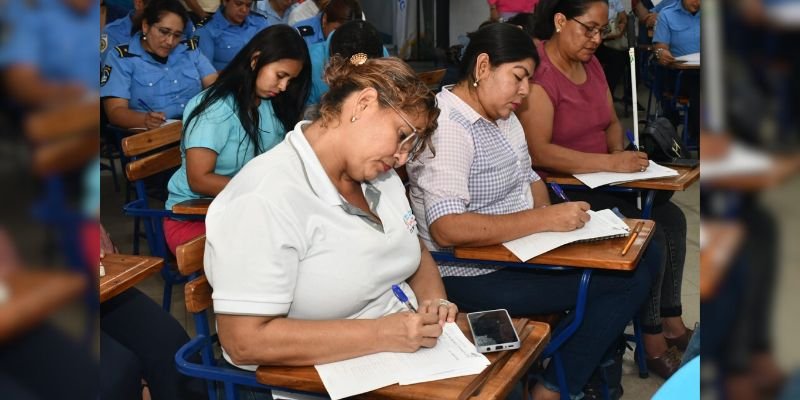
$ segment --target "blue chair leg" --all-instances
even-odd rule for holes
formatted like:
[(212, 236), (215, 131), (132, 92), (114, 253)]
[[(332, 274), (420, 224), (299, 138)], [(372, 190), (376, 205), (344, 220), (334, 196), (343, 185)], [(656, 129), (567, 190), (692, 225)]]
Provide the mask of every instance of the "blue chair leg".
[(230, 382), (226, 382), (224, 383), (225, 389), (225, 399), (228, 400), (236, 400), (238, 399), (238, 395), (235, 384)]
[(646, 362), (646, 357), (644, 345), (642, 337), (641, 326), (639, 320), (635, 318), (633, 321), (634, 333), (634, 338), (636, 346), (635, 350), (639, 371), (639, 378), (645, 379), (649, 377), (649, 373)]

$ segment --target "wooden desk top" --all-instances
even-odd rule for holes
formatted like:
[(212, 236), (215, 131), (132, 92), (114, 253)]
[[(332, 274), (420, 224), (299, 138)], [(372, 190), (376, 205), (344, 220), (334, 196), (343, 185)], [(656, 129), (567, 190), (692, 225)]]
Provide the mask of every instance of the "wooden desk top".
[[(677, 176), (629, 182), (613, 186), (630, 188), (647, 189), (673, 191), (684, 191), (693, 183), (699, 179), (701, 167), (697, 166), (693, 168), (678, 166), (669, 166), (669, 168), (675, 169), (679, 174)], [(555, 182), (562, 185), (573, 185), (584, 186), (582, 182), (570, 174), (548, 172), (547, 178), (545, 179), (547, 183)]]
[(745, 173), (735, 174), (727, 176), (701, 180), (704, 187), (719, 189), (735, 190), (748, 192), (753, 191), (759, 191), (773, 188), (778, 186), (800, 172), (800, 156), (775, 156), (773, 159), (773, 166), (768, 171), (756, 173)]
[[(634, 270), (642, 256), (643, 250), (651, 240), (655, 222), (651, 220), (642, 220), (644, 224), (638, 236), (625, 256), (620, 255), (629, 237), (622, 237), (593, 242), (573, 243), (557, 248), (533, 258), (526, 263), (531, 264), (539, 264), (585, 268), (616, 270)], [(491, 261), (514, 262), (522, 263), (512, 252), (502, 245), (468, 248), (456, 248), (454, 253), (457, 258)], [(626, 223), (633, 228), (639, 219), (625, 219)]]
[(100, 278), (99, 282), (100, 300), (101, 303), (134, 286), (149, 276), (157, 272), (163, 265), (163, 259), (156, 257), (116, 254), (106, 254), (102, 261), (106, 275)]
[(66, 303), (78, 297), (84, 290), (86, 283), (83, 277), (74, 273), (46, 271), (38, 271), (22, 270), (14, 272), (5, 279), (4, 284), (10, 293), (7, 301), (0, 304), (0, 343), (26, 331), (42, 321)]
[[(550, 338), (550, 328), (546, 323), (529, 321), (525, 329), (532, 329), (530, 334), (502, 368), (489, 378), (476, 398), (483, 399), (505, 399), (515, 384), (524, 374), (536, 358), (540, 355)], [(396, 384), (356, 396), (359, 399), (427, 400), (432, 399), (456, 399), (459, 395), (478, 375), (471, 375), (454, 378), (403, 386)], [(314, 366), (304, 367), (283, 367), (261, 366), (256, 373), (257, 381), (263, 384), (285, 387), (310, 392), (325, 393), (325, 389)], [(460, 313), (457, 322), (467, 338), (472, 341), (465, 314)], [(487, 358), (492, 362), (499, 358), (502, 352), (486, 353)]]
[(744, 228), (739, 222), (703, 222), (702, 226), (707, 242), (700, 252), (700, 296), (702, 301), (713, 297), (724, 278), (732, 261), (738, 250), (745, 235)]
[(211, 198), (205, 198), (201, 199), (196, 199), (188, 200), (175, 204), (172, 208), (172, 212), (176, 214), (201, 215), (206, 215), (209, 207), (213, 199)]

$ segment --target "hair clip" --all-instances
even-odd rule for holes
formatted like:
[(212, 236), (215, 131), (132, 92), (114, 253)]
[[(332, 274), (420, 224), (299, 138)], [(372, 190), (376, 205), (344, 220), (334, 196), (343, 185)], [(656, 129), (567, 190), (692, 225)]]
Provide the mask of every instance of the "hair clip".
[(349, 59), (351, 64), (358, 66), (363, 64), (367, 61), (368, 57), (365, 53), (359, 53), (353, 54)]

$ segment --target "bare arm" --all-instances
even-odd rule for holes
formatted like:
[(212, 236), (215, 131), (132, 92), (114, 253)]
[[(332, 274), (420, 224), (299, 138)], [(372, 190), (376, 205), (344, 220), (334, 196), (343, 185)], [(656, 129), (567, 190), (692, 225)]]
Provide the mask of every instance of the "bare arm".
[(442, 331), (436, 314), (403, 312), (392, 314), (375, 320), (361, 319), (316, 321), (292, 319), (281, 317), (250, 316), (217, 314), (217, 326), (221, 344), (236, 365), (269, 365), (302, 366), (332, 362), (384, 351), (412, 352), (422, 347), (433, 347)]
[(15, 101), (26, 106), (37, 107), (59, 102), (69, 101), (78, 99), (86, 93), (86, 89), (82, 84), (67, 82), (58, 82), (45, 80), (40, 74), (38, 68), (32, 65), (23, 65), (21, 64), (12, 66), (6, 69), (3, 75), (5, 85), (11, 98)]
[(583, 153), (552, 143), (552, 136), (553, 120), (555, 111), (552, 102), (543, 88), (537, 84), (532, 84), (531, 92), (526, 101), (526, 106), (518, 115), (524, 129), (529, 151), (534, 167), (570, 173), (582, 173), (602, 171), (607, 170), (611, 160), (609, 154)]
[(419, 312), (432, 312), (438, 314), (438, 319), (440, 324), (447, 322), (454, 322), (457, 315), (458, 309), (456, 305), (442, 306), (438, 305), (438, 299), (448, 300), (445, 290), (437, 265), (424, 243), (420, 238), (421, 258), (420, 265), (416, 272), (407, 281), (416, 295), (420, 305)]
[(212, 84), (215, 82), (218, 77), (218, 73), (216, 72), (211, 74), (210, 74), (202, 78), (201, 81), (203, 88), (207, 88)]
[(531, 183), (531, 189), (534, 201), (534, 207), (537, 208), (545, 207), (551, 205), (551, 203), (547, 187), (544, 182), (545, 181), (541, 179)]
[(668, 44), (662, 43), (654, 43), (654, 50), (656, 54), (659, 64), (664, 65), (668, 65), (675, 62), (675, 58), (670, 52)]
[(547, 231), (569, 231), (582, 227), (589, 218), (586, 212), (590, 207), (588, 203), (582, 202), (570, 202), (544, 208), (536, 208), (503, 215), (493, 215), (468, 212), (460, 214), (450, 214), (441, 217), (431, 224), (430, 231), (434, 240), (442, 247), (452, 247), (456, 246), (471, 247), (494, 245), (528, 235), (532, 233)]
[(608, 105), (610, 109), (611, 121), (609, 125), (606, 129), (606, 140), (609, 154), (624, 151), (623, 133), (621, 124), (615, 111), (613, 103), (613, 99), (609, 89), (607, 92)]
[(221, 175), (215, 173), (216, 162), (218, 154), (211, 149), (200, 147), (193, 147), (186, 150), (186, 164), (187, 178), (190, 189), (194, 192), (212, 197), (216, 197), (224, 188), (231, 179), (230, 177)]
[(128, 99), (118, 98), (109, 98), (103, 98), (103, 104), (110, 123), (121, 128), (127, 129), (140, 128), (152, 129), (159, 127), (166, 119), (164, 112), (140, 112), (130, 109)]
[[(518, 116), (523, 126), (534, 167), (573, 174), (603, 171), (618, 172), (633, 172), (638, 171), (647, 164), (646, 158), (641, 160), (643, 153), (627, 152), (622, 151), (622, 128), (614, 111), (609, 92), (607, 91), (609, 105), (612, 109), (611, 116), (611, 122), (606, 131), (609, 150), (621, 151), (613, 154), (587, 153), (574, 150), (552, 143), (552, 131), (554, 112), (552, 103), (544, 90), (540, 85), (534, 84), (526, 106)], [(613, 140), (608, 136), (614, 136)]]

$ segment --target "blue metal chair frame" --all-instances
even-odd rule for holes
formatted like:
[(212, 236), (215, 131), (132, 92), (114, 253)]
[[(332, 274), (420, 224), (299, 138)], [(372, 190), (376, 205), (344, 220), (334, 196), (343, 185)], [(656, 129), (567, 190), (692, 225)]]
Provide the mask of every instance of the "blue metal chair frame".
[[(299, 391), (286, 388), (264, 385), (258, 382), (254, 372), (242, 371), (219, 366), (213, 354), (213, 345), (218, 342), (218, 335), (210, 333), (207, 310), (193, 314), (197, 335), (179, 349), (175, 356), (175, 361), (178, 371), (184, 375), (205, 379), (209, 400), (217, 399), (217, 389), (214, 382), (222, 382), (226, 400), (237, 400), (239, 396), (236, 389), (237, 385), (271, 390), (278, 389), (282, 391), (318, 396), (323, 399), (329, 397), (316, 393)], [(202, 362), (199, 364), (191, 360), (199, 354)], [(192, 280), (200, 276), (197, 272), (190, 276)]]

